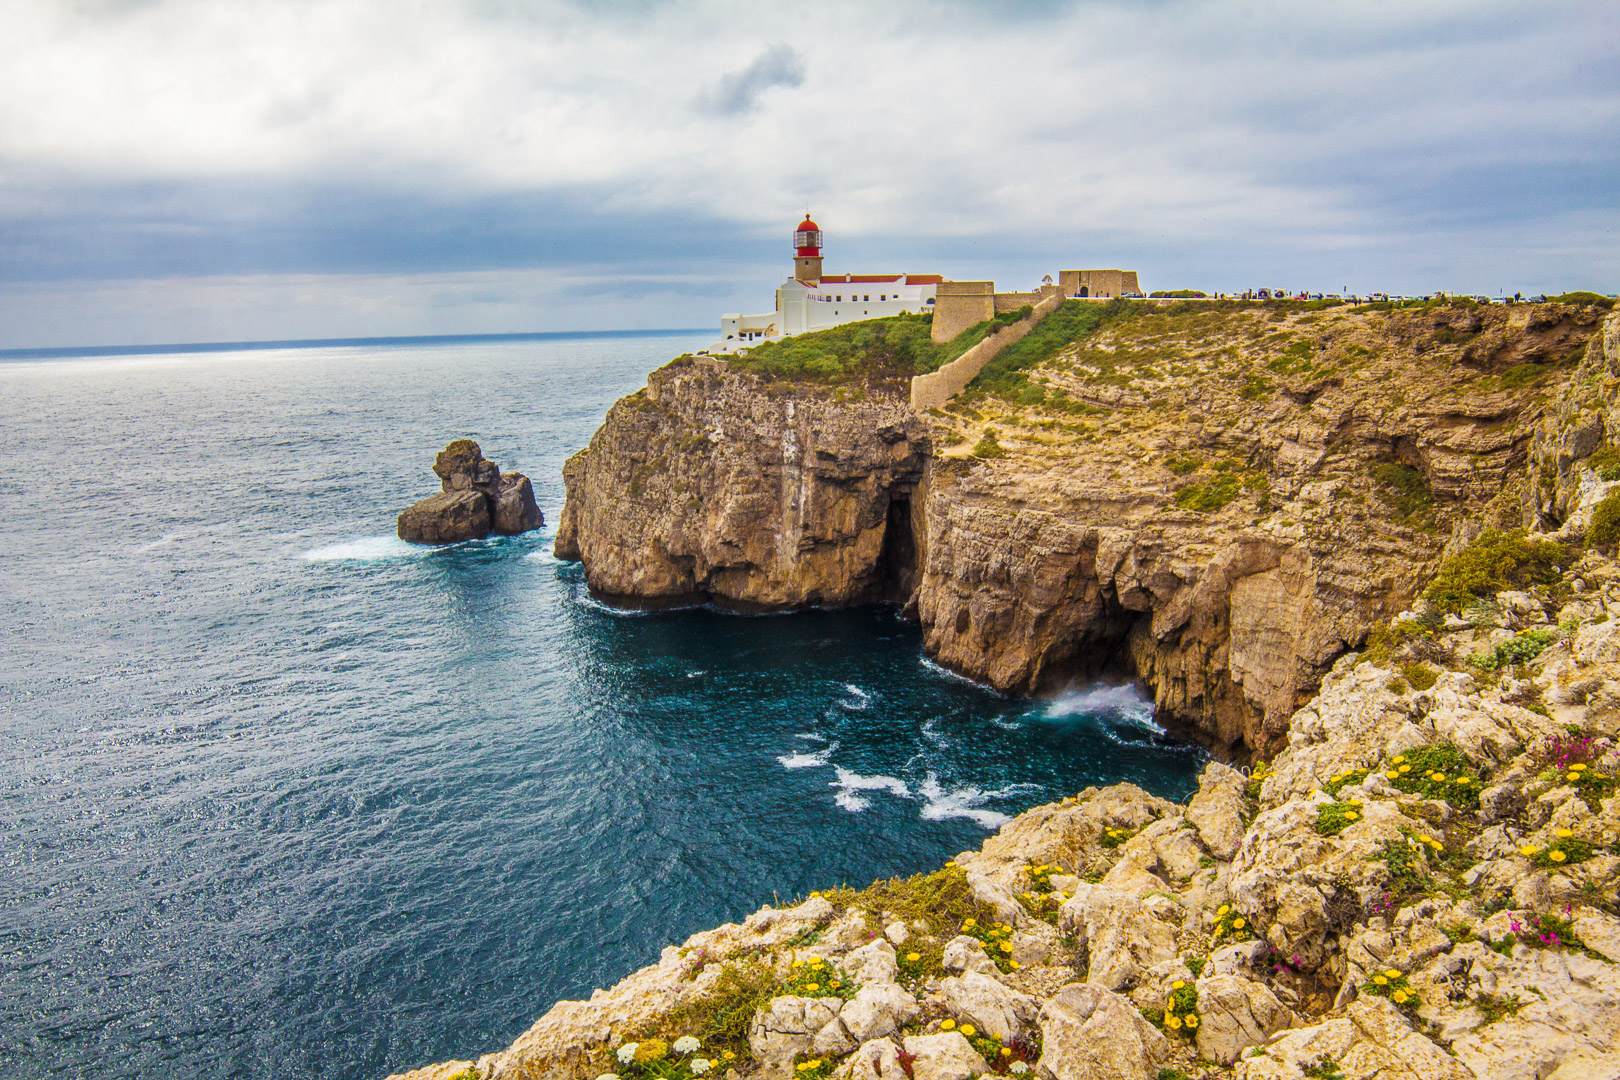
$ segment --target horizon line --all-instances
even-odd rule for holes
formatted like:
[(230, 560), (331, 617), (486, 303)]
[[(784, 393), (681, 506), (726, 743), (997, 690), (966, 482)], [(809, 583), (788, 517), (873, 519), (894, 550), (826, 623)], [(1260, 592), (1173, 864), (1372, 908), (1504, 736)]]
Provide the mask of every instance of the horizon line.
[(130, 355), (149, 355), (354, 346), (381, 346), (459, 342), (547, 340), (622, 337), (644, 337), (680, 334), (713, 333), (712, 328), (664, 328), (633, 330), (589, 330), (503, 333), (412, 335), (178, 343), (4, 348), (0, 350), (0, 360), (59, 359)]

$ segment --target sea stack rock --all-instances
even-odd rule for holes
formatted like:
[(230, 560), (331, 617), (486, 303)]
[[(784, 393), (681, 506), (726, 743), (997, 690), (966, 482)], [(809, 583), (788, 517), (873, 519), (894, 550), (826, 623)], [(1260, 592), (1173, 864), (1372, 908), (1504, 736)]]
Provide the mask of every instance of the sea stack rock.
[(501, 474), (498, 465), (484, 458), (477, 443), (464, 439), (452, 442), (437, 456), (432, 470), (441, 478), (442, 493), (423, 499), (398, 515), (398, 535), (409, 543), (446, 544), (487, 536), (491, 532), (509, 536), (539, 528), (544, 522), (527, 476), (514, 472)]

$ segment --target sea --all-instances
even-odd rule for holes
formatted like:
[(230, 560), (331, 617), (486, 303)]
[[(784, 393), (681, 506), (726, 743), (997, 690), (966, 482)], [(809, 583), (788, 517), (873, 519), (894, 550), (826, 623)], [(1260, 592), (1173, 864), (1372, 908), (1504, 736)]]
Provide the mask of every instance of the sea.
[[(359, 343), (0, 358), (0, 1076), (363, 1078), (503, 1048), (557, 1001), (610, 985), (694, 932), (819, 888), (925, 871), (980, 843), (1015, 813), (1090, 786), (1128, 780), (1173, 800), (1190, 795), (1205, 755), (1154, 726), (1151, 704), (1130, 686), (1081, 685), (1042, 701), (1003, 696), (931, 664), (913, 627), (887, 606), (750, 617), (704, 609), (626, 614), (591, 597), (580, 566), (552, 556), (563, 460), (586, 445), (609, 405), (670, 357), (707, 343), (710, 332)], [(430, 466), (437, 450), (460, 436), (531, 479), (549, 525), (537, 533), (428, 549), (395, 538), (397, 511), (439, 488)]]

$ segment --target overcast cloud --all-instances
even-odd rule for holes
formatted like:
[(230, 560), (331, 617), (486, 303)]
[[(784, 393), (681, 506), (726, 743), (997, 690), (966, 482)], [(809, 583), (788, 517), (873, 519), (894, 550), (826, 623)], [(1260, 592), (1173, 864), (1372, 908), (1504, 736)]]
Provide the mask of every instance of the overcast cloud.
[(828, 233), (828, 270), (939, 272), (1026, 287), (1060, 267), (1127, 266), (1154, 287), (1527, 291), (1620, 288), (1620, 4), (1459, 2), (1013, 3), (553, 3), (356, 0), (285, 2), (11, 0), (0, 6), (0, 347), (235, 338), (710, 325), (723, 310), (764, 310), (788, 265), (788, 234), (807, 205)]

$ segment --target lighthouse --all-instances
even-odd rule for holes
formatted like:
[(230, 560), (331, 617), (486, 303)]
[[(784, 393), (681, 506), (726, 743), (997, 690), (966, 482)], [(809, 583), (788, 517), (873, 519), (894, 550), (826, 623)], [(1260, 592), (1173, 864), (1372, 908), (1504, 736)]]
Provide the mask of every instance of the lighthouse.
[(807, 213), (806, 217), (797, 227), (794, 234), (795, 257), (793, 278), (808, 285), (818, 285), (822, 277), (822, 252), (823, 233)]

